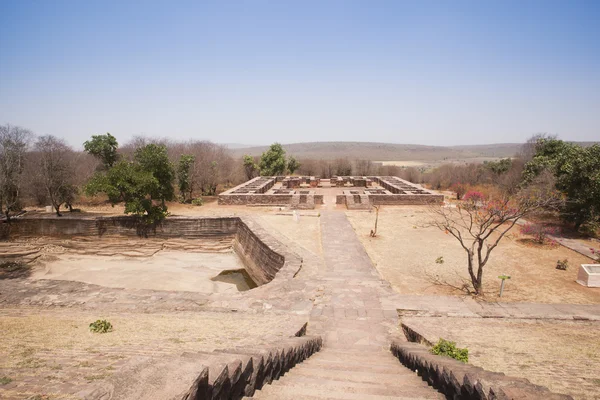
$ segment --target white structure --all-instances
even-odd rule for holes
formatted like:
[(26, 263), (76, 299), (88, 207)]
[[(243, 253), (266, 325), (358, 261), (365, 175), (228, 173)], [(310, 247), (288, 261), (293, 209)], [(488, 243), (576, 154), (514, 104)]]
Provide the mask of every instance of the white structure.
[(576, 282), (587, 287), (600, 287), (600, 264), (582, 264), (579, 270)]

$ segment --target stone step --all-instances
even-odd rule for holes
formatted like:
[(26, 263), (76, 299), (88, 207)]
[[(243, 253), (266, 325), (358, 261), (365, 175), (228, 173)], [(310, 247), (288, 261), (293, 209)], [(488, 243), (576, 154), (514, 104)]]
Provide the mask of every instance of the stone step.
[(272, 383), (274, 388), (283, 387), (290, 388), (290, 392), (297, 388), (321, 388), (323, 393), (343, 393), (388, 396), (395, 396), (414, 397), (432, 399), (444, 399), (444, 396), (430, 387), (415, 374), (414, 378), (414, 382), (392, 385), (384, 385), (368, 383), (345, 382), (326, 380), (319, 378), (306, 377), (293, 375)]
[(261, 390), (256, 392), (253, 398), (257, 399), (278, 400), (294, 400), (301, 399), (305, 400), (312, 399), (345, 400), (418, 400), (445, 399), (443, 396), (432, 397), (431, 392), (435, 395), (441, 395), (432, 389), (427, 389), (426, 392), (416, 394), (407, 389), (407, 395), (400, 394), (386, 395), (369, 394), (362, 392), (354, 393), (347, 391), (331, 391), (326, 388), (320, 387), (290, 386), (288, 387), (284, 386), (268, 385)]
[[(401, 365), (397, 362), (378, 361), (374, 360), (368, 363), (351, 363), (337, 360), (333, 361), (325, 359), (316, 359), (314, 360), (310, 359), (310, 367), (315, 367), (332, 370), (345, 371), (364, 371), (366, 370), (374, 372), (380, 372), (384, 373), (392, 370), (395, 371), (397, 367)], [(410, 375), (415, 373), (405, 368), (396, 372), (400, 375)]]
[(361, 349), (357, 351), (355, 351), (339, 348), (326, 347), (319, 352), (313, 355), (312, 359), (322, 359), (334, 361), (339, 361), (349, 363), (362, 363), (366, 362), (385, 363), (401, 366), (403, 365), (387, 350), (381, 351), (374, 351), (366, 352)]
[(305, 365), (298, 365), (293, 371), (293, 376), (304, 376), (320, 378), (328, 380), (339, 381), (343, 382), (372, 383), (382, 385), (392, 385), (401, 382), (412, 381), (413, 376), (400, 373), (398, 369), (395, 369), (387, 373), (363, 371), (349, 371), (329, 370), (317, 367), (311, 367), (307, 364)]

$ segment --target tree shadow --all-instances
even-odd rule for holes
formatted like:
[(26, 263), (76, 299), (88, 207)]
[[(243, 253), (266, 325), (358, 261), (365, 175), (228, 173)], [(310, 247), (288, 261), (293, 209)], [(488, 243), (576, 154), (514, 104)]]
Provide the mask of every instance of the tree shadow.
[(21, 262), (13, 261), (6, 262), (0, 262), (0, 280), (11, 279), (15, 279), (26, 278), (30, 276), (32, 271), (31, 267)]

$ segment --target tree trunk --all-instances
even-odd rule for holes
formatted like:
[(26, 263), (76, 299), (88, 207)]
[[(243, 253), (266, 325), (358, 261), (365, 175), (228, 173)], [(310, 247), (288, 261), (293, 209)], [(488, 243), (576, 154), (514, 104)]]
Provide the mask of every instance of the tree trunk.
[(59, 217), (63, 216), (62, 215), (59, 210), (60, 208), (60, 204), (54, 206), (56, 211), (56, 215)]
[(471, 280), (472, 284), (475, 294), (479, 294), (480, 288), (480, 284), (478, 280), (478, 278), (475, 274), (473, 268), (473, 261), (474, 255), (472, 251), (468, 251), (468, 270)]

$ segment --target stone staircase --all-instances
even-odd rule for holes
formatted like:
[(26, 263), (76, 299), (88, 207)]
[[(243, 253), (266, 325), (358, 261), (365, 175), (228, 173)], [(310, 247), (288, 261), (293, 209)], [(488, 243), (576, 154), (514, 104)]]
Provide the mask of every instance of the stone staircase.
[(255, 392), (253, 398), (270, 400), (317, 399), (380, 400), (391, 399), (445, 399), (446, 397), (431, 387), (414, 372), (403, 366), (389, 351), (381, 350), (373, 352), (350, 349), (325, 348), (291, 370), (279, 379)]

